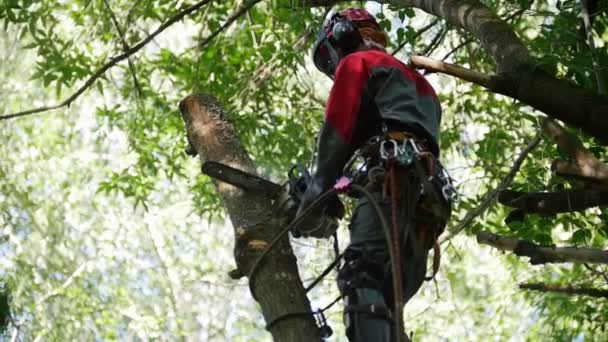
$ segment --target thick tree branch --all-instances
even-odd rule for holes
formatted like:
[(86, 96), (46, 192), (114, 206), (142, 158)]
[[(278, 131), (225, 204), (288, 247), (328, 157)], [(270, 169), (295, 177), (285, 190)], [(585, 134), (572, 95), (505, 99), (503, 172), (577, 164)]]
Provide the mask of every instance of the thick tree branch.
[(462, 231), (465, 228), (476, 218), (481, 215), (490, 207), (494, 204), (499, 194), (511, 184), (515, 176), (521, 167), (528, 154), (540, 143), (541, 140), (540, 131), (523, 149), (505, 177), (497, 187), (486, 194), (477, 207), (469, 211), (463, 219), (457, 224), (455, 226), (448, 229), (449, 233), (445, 235), (440, 239), (440, 243), (446, 242)]
[(519, 256), (525, 256), (530, 258), (530, 263), (534, 265), (548, 263), (563, 263), (567, 262), (584, 263), (595, 263), (608, 264), (608, 250), (600, 250), (587, 248), (567, 247), (542, 246), (529, 242), (502, 236), (484, 231), (477, 233), (477, 243), (489, 245), (500, 250), (513, 252)]
[(541, 283), (521, 283), (518, 285), (520, 289), (541, 291), (544, 292), (554, 292), (571, 295), (583, 295), (602, 298), (608, 298), (608, 290), (602, 289), (583, 287), (554, 285)]
[[(212, 179), (218, 194), (223, 200), (227, 212), (234, 227), (235, 241), (235, 258), (238, 270), (232, 274), (249, 274), (253, 264), (275, 236), (283, 230), (283, 222), (273, 217), (273, 203), (267, 195), (253, 191), (246, 191), (218, 180)], [(180, 102), (180, 108), (186, 127), (188, 139), (203, 162), (209, 160), (218, 162), (255, 175), (256, 171), (255, 166), (241, 145), (232, 125), (217, 100), (207, 95), (190, 95)], [(310, 305), (299, 276), (295, 257), (288, 239), (284, 237), (278, 243), (276, 247), (270, 250), (268, 256), (259, 268), (254, 283), (250, 284), (261, 307), (266, 322), (271, 322), (284, 315), (296, 312), (311, 312)], [(319, 332), (312, 316), (296, 315), (272, 325), (271, 332), (275, 341), (320, 341)]]
[(559, 176), (576, 178), (595, 185), (603, 189), (608, 189), (608, 175), (606, 175), (606, 171), (604, 164), (600, 164), (580, 166), (573, 162), (562, 160), (554, 160), (551, 166), (551, 170), (555, 172)]
[(582, 211), (589, 208), (608, 204), (608, 191), (602, 191), (595, 189), (580, 189), (578, 190), (570, 190), (558, 192), (544, 192), (528, 193), (510, 190), (505, 190), (500, 193), (498, 200), (501, 204), (516, 208), (505, 220), (506, 223), (517, 220), (522, 221), (525, 215), (529, 213), (537, 213), (543, 215), (554, 215), (558, 213)]
[[(185, 17), (195, 12), (199, 9), (214, 0), (203, 0), (181, 11), (177, 14), (158, 27), (155, 31), (123, 53), (112, 58), (89, 77), (82, 86), (66, 99), (58, 104), (31, 109), (11, 114), (0, 116), (0, 120), (5, 120), (33, 114), (52, 110), (68, 106), (81, 95), (108, 70), (140, 50), (162, 32)], [(228, 19), (227, 22), (200, 43), (199, 48), (206, 46), (209, 42), (224, 30), (237, 19), (261, 0), (255, 0), (247, 2)]]

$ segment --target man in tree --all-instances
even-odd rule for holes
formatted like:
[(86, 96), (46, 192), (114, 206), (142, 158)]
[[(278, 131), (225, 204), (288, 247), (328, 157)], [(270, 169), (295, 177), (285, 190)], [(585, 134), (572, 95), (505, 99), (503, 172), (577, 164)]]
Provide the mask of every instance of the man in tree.
[[(313, 58), (316, 67), (335, 81), (327, 103), (324, 122), (319, 136), (316, 168), (299, 209), (300, 214), (320, 195), (332, 187), (356, 149), (361, 148), (371, 137), (406, 134), (414, 139), (423, 151), (439, 157), (438, 141), (441, 109), (433, 88), (422, 76), (386, 52), (387, 37), (373, 16), (363, 9), (346, 9), (334, 15), (322, 29), (314, 47)], [(345, 263), (338, 275), (338, 285), (345, 299), (344, 319), (348, 338), (352, 341), (396, 341), (393, 317), (395, 313), (389, 247), (379, 218), (368, 198), (361, 198), (358, 203), (349, 226), (351, 240), (345, 255)], [(406, 233), (401, 264), (403, 272), (402, 291), (403, 303), (407, 302), (419, 289), (425, 277), (429, 243), (422, 243), (421, 230), (417, 227)], [(392, 205), (382, 186), (371, 186), (373, 197), (381, 206), (390, 223)], [(402, 175), (404, 182), (410, 182), (410, 175)], [(401, 213), (414, 213), (403, 206)], [(420, 189), (420, 179), (414, 183)], [(378, 154), (371, 159), (380, 160)], [(404, 185), (399, 191), (406, 192)], [(400, 224), (402, 231), (406, 225)]]

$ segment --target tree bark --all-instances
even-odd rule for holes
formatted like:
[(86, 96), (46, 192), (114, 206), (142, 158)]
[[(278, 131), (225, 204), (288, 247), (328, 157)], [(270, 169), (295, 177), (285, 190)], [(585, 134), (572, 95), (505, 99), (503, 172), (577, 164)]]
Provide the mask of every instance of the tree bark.
[[(188, 140), (203, 162), (210, 160), (219, 162), (255, 175), (255, 166), (241, 145), (232, 125), (217, 100), (207, 95), (191, 95), (180, 101), (180, 112), (185, 123)], [(272, 202), (268, 196), (261, 193), (243, 190), (229, 184), (213, 179), (217, 193), (221, 197), (234, 228), (235, 240), (234, 254), (238, 271), (231, 274), (248, 274), (253, 264), (272, 238), (282, 230), (282, 222), (273, 216)], [(273, 248), (258, 270), (252, 289), (254, 298), (259, 302), (266, 322), (270, 322), (283, 315), (295, 312), (311, 312), (310, 304), (299, 276), (295, 257), (289, 241), (286, 236)], [(300, 341), (304, 342), (320, 340), (319, 330), (312, 316), (297, 315), (271, 325), (270, 331), (275, 341)]]
[(608, 264), (608, 250), (599, 250), (587, 248), (543, 246), (528, 242), (491, 233), (484, 231), (477, 233), (477, 241), (481, 244), (487, 244), (500, 250), (513, 252), (517, 255), (530, 257), (530, 263), (534, 265), (548, 263), (562, 263), (567, 262)]

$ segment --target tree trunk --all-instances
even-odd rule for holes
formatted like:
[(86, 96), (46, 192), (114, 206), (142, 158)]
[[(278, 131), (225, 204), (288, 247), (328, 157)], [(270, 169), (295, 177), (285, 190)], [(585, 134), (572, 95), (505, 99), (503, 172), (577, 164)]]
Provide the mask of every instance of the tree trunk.
[[(188, 140), (203, 162), (207, 160), (216, 161), (256, 175), (255, 166), (241, 145), (232, 125), (217, 100), (207, 95), (191, 95), (180, 101), (180, 110), (185, 123)], [(282, 230), (282, 222), (273, 216), (272, 202), (265, 194), (242, 190), (229, 184), (217, 180), (213, 180), (217, 193), (221, 197), (234, 228), (235, 240), (234, 252), (237, 268), (232, 274), (249, 274), (251, 267), (272, 238)], [(260, 266), (251, 288), (255, 299), (259, 302), (266, 322), (270, 322), (283, 315), (292, 313), (311, 312), (310, 304), (299, 276), (295, 257), (288, 238), (284, 237), (272, 250)], [(298, 341), (307, 342), (320, 340), (319, 332), (312, 315), (296, 315), (272, 325), (270, 331), (275, 341)]]

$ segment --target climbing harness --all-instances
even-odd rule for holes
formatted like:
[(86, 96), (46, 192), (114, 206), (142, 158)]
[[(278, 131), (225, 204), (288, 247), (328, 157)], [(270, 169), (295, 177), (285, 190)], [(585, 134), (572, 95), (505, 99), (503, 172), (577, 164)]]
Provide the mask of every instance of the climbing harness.
[[(407, 337), (402, 330), (403, 324), (402, 310), (403, 306), (402, 248), (410, 229), (422, 227), (422, 231), (431, 230), (423, 235), (425, 248), (434, 250), (433, 269), (432, 279), (438, 271), (440, 253), (437, 238), (442, 233), (451, 211), (451, 205), (458, 202), (459, 196), (447, 171), (435, 156), (421, 147), (416, 138), (404, 132), (384, 132), (383, 136), (374, 137), (352, 156), (344, 168), (344, 176), (337, 181), (334, 187), (320, 196), (273, 239), (252, 266), (249, 275), (249, 284), (251, 292), (255, 299), (254, 285), (255, 277), (265, 257), (287, 232), (297, 232), (304, 219), (333, 196), (344, 193), (366, 197), (379, 218), (388, 246), (394, 293), (394, 313), (387, 308), (371, 304), (345, 306), (345, 312), (364, 312), (386, 318), (394, 323), (398, 342), (404, 341)], [(268, 330), (281, 320), (305, 316), (313, 316), (321, 332), (322, 339), (329, 337), (332, 333), (323, 313), (346, 295), (341, 290), (341, 295), (325, 308), (312, 312), (287, 313), (270, 320), (266, 328)], [(390, 191), (392, 205), (391, 224), (388, 223), (378, 203), (373, 196), (361, 183), (380, 183), (383, 179), (385, 192)], [(336, 267), (341, 271), (349, 265), (340, 266), (340, 261), (345, 258), (345, 252), (338, 254), (337, 238), (334, 231), (329, 235), (334, 235), (334, 248), (337, 258), (304, 290), (308, 292), (320, 282)], [(413, 182), (408, 182), (407, 195), (403, 198), (400, 181), (413, 172), (418, 180), (421, 189), (411, 189)], [(399, 229), (399, 212), (398, 207), (401, 202), (405, 202), (407, 210), (405, 229)], [(377, 165), (372, 165), (367, 157), (375, 150), (381, 162)], [(354, 171), (350, 170), (360, 156), (366, 158), (365, 162)], [(421, 224), (414, 224), (422, 215), (432, 217)], [(291, 176), (293, 168), (290, 172), (290, 182), (297, 178)]]

